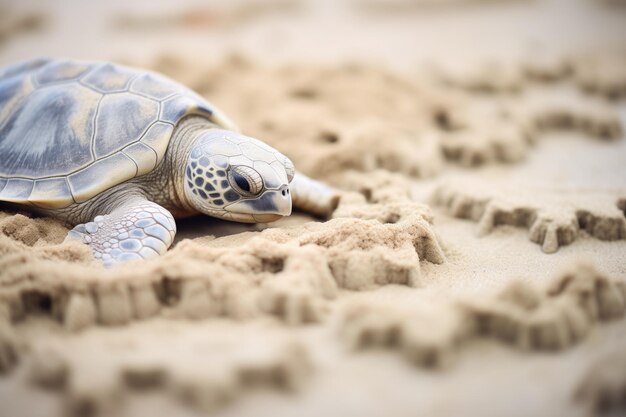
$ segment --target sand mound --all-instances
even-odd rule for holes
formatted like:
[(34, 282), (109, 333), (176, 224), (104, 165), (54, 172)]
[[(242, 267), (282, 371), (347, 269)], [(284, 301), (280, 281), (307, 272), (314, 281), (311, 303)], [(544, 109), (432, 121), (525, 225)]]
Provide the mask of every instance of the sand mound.
[[(359, 202), (342, 203), (337, 211), (337, 218), (322, 224), (312, 223), (286, 229), (274, 229), (251, 235), (236, 247), (220, 247), (220, 239), (211, 242), (211, 247), (202, 246), (190, 241), (182, 242), (162, 258), (152, 262), (124, 266), (109, 270), (93, 266), (86, 261), (82, 248), (65, 244), (35, 252), (22, 245), (7, 242), (3, 251), (10, 253), (2, 258), (1, 299), (13, 320), (23, 319), (30, 314), (44, 312), (74, 330), (96, 323), (117, 325), (152, 316), (163, 309), (170, 313), (195, 318), (219, 315), (238, 318), (258, 315), (264, 313), (277, 315), (292, 323), (319, 321), (322, 301), (335, 296), (338, 288), (361, 290), (392, 283), (419, 287), (420, 275), (420, 259), (438, 264), (444, 261), (444, 255), (431, 228), (432, 216), (426, 206), (408, 201), (385, 205), (367, 205), (359, 194), (351, 198)], [(68, 257), (73, 260), (83, 259), (83, 264), (65, 262)], [(42, 223), (39, 218), (31, 223)]]
[[(162, 323), (153, 322), (144, 326), (120, 330), (117, 334), (94, 331), (80, 338), (69, 338), (63, 343), (51, 334), (52, 342), (31, 346), (32, 352), (23, 365), (23, 379), (28, 385), (59, 395), (64, 415), (76, 416), (91, 415), (109, 415), (118, 413), (133, 394), (156, 392), (184, 405), (203, 411), (212, 411), (259, 387), (263, 387), (287, 392), (298, 390), (311, 373), (310, 357), (302, 344), (266, 323), (259, 323), (232, 327), (230, 323), (216, 321), (191, 328), (184, 324)], [(167, 348), (158, 348), (164, 335), (174, 330), (176, 339), (171, 340)], [(125, 348), (115, 343), (116, 339), (131, 343)], [(256, 335), (263, 331), (267, 337), (261, 340)]]
[(483, 94), (515, 94), (532, 89), (538, 85), (542, 87), (559, 84), (564, 81), (571, 83), (583, 92), (611, 100), (621, 100), (626, 94), (626, 72), (624, 68), (624, 51), (619, 49), (615, 50), (598, 50), (589, 52), (565, 55), (535, 47), (530, 53), (525, 53), (516, 60), (489, 59), (465, 64), (456, 62), (452, 65), (434, 65), (430, 70), (432, 76), (443, 84), (467, 91)]
[(490, 100), (471, 95), (452, 93), (439, 103), (438, 108), (435, 112), (435, 119), (440, 129), (446, 132), (437, 134), (442, 154), (447, 160), (468, 167), (497, 163), (512, 163), (519, 162), (526, 158), (531, 150), (546, 133), (557, 131), (578, 131), (589, 137), (604, 140), (615, 140), (623, 137), (623, 127), (617, 110), (604, 100), (589, 96), (574, 89), (561, 87), (527, 91), (522, 94)]
[(582, 196), (578, 193), (566, 190), (541, 190), (524, 188), (524, 185), (495, 183), (488, 186), (484, 184), (469, 184), (461, 181), (455, 184), (445, 184), (436, 189), (432, 196), (433, 203), (447, 208), (450, 214), (458, 218), (468, 219), (478, 223), (478, 234), (485, 235), (492, 232), (494, 228), (505, 225), (528, 228), (530, 240), (541, 245), (544, 252), (553, 254), (561, 246), (570, 244), (584, 231), (589, 235), (599, 240), (612, 241), (626, 239), (626, 220), (613, 193), (593, 193), (595, 198), (590, 198), (589, 194)]
[[(274, 69), (260, 67), (237, 55), (219, 65), (184, 65), (187, 60), (166, 54), (148, 65), (154, 69), (169, 75), (209, 97), (237, 121), (246, 133), (263, 138), (289, 156), (303, 172), (343, 187), (343, 173), (347, 170), (366, 172), (383, 169), (421, 178), (434, 176), (444, 170), (444, 159), (467, 166), (498, 162), (518, 162), (524, 159), (542, 134), (556, 130), (575, 130), (593, 137), (610, 140), (622, 137), (623, 127), (615, 108), (601, 99), (579, 91), (575, 78), (565, 78), (565, 85), (554, 83), (543, 84), (537, 89), (532, 78), (520, 77), (513, 90), (516, 94), (487, 99), (464, 93), (463, 90), (476, 91), (464, 82), (447, 82), (453, 89), (436, 86), (430, 78), (420, 76), (410, 79), (371, 66), (356, 63), (335, 68), (293, 66)], [(496, 83), (501, 77), (493, 73), (493, 65), (484, 64), (483, 76), (478, 78), (486, 83)], [(610, 77), (610, 85), (621, 84), (621, 77), (617, 74)], [(482, 88), (478, 91), (501, 93), (503, 88)], [(587, 78), (601, 82), (605, 76), (595, 73)], [(459, 71), (466, 78), (472, 71)], [(606, 67), (615, 68), (615, 61), (611, 61)], [(537, 62), (535, 67), (544, 68)]]
[(587, 265), (580, 265), (555, 279), (547, 290), (540, 291), (520, 281), (514, 281), (497, 296), (477, 297), (469, 301), (448, 300), (415, 306), (401, 306), (362, 304), (349, 305), (343, 314), (341, 329), (348, 346), (358, 349), (385, 347), (396, 350), (411, 362), (421, 366), (438, 367), (448, 365), (461, 346), (476, 338), (491, 338), (525, 350), (560, 350), (569, 347), (589, 334), (592, 327), (599, 322), (622, 318), (626, 310), (626, 283), (610, 280)]
[(580, 382), (574, 397), (575, 401), (583, 405), (590, 415), (618, 415), (626, 410), (626, 353), (623, 351), (618, 351), (604, 356), (592, 364)]
[[(381, 168), (414, 176), (431, 176), (441, 170), (441, 158), (436, 142), (425, 133), (431, 128), (430, 116), (433, 111), (429, 89), (420, 89), (415, 82), (387, 71), (360, 64), (346, 65), (342, 67), (289, 66), (277, 69), (264, 68), (253, 64), (244, 58), (235, 56), (219, 65), (186, 65), (186, 60), (172, 56), (163, 56), (149, 66), (171, 76), (209, 97), (237, 121), (244, 132), (253, 136), (267, 138), (268, 142), (284, 152), (297, 163), (298, 169), (308, 174), (337, 184), (346, 170), (366, 172)], [(232, 91), (233, 85), (238, 89), (236, 93)], [(365, 112), (363, 103), (369, 103)]]
[[(454, 369), (455, 360), (481, 343), (504, 346), (508, 352), (560, 351), (584, 346), (592, 332), (624, 315), (626, 292), (620, 260), (613, 257), (626, 241), (626, 189), (620, 186), (569, 187), (531, 176), (515, 183), (504, 176), (543, 151), (540, 140), (550, 131), (576, 132), (585, 137), (584, 146), (618, 149), (622, 126), (613, 105), (576, 87), (574, 63), (537, 62), (477, 94), (466, 92), (477, 88), (457, 83), (443, 86), (419, 77), (403, 77), (369, 65), (354, 64), (337, 67), (295, 66), (266, 69), (237, 56), (213, 66), (165, 55), (150, 64), (210, 98), (241, 124), (244, 133), (265, 139), (292, 158), (299, 169), (342, 189), (339, 204), (328, 221), (298, 221), (247, 229), (213, 222), (228, 232), (191, 239), (190, 226), (181, 227), (179, 242), (162, 258), (104, 269), (81, 244), (62, 243), (68, 227), (55, 221), (7, 211), (0, 211), (0, 373), (8, 375), (6, 391), (22, 399), (35, 388), (46, 390), (65, 415), (119, 414), (124, 407), (135, 410), (140, 393), (157, 393), (160, 400), (208, 411), (243, 397), (260, 387), (283, 392), (299, 391), (347, 363), (354, 367), (371, 347), (386, 349), (421, 367)], [(591, 373), (581, 384), (582, 401), (594, 408), (606, 392), (623, 387), (623, 381)], [(533, 285), (514, 278), (506, 263), (524, 263), (535, 282), (545, 283), (545, 268), (553, 258), (571, 267), (548, 285)], [(603, 272), (571, 260), (583, 254), (578, 241), (590, 241)], [(527, 229), (529, 238), (552, 256), (527, 251), (516, 229)], [(337, 370), (339, 383), (354, 384), (355, 373)], [(576, 256), (565, 260), (557, 250), (568, 243)], [(471, 258), (484, 246), (494, 251), (482, 258)], [(503, 268), (489, 271), (494, 280), (480, 279), (488, 268)], [(388, 369), (374, 360), (374, 369)], [(483, 240), (471, 239), (476, 229)]]

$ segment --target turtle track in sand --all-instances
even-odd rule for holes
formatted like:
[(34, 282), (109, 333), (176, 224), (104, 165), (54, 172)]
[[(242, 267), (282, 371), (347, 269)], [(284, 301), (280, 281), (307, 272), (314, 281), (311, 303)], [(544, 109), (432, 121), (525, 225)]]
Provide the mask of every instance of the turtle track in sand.
[[(205, 247), (190, 241), (183, 242), (160, 259), (144, 264), (109, 270), (94, 267), (80, 245), (52, 245), (33, 252), (25, 245), (1, 236), (5, 254), (0, 262), (3, 273), (0, 283), (0, 307), (12, 321), (22, 320), (30, 314), (44, 313), (64, 324), (69, 330), (76, 330), (96, 324), (121, 325), (136, 319), (144, 319), (161, 313), (195, 319), (213, 316), (240, 318), (269, 314), (279, 317), (290, 323), (318, 322), (323, 310), (323, 301), (335, 297), (339, 288), (361, 290), (392, 283), (415, 287), (420, 285), (420, 260), (436, 263), (444, 263), (444, 255), (431, 228), (432, 217), (427, 207), (418, 203), (405, 202), (394, 205), (366, 205), (361, 201), (340, 205), (337, 216), (345, 216), (349, 212), (351, 217), (338, 217), (323, 224), (310, 223), (289, 229), (271, 229), (253, 236), (236, 248), (219, 248), (220, 242), (215, 241), (213, 247)], [(67, 259), (82, 260), (82, 264), (68, 263)], [(358, 201), (363, 199), (358, 193), (350, 198)], [(46, 274), (38, 273), (44, 266)]]
[[(175, 402), (208, 411), (243, 398), (258, 385), (285, 393), (301, 389), (316, 376), (328, 374), (318, 349), (354, 348), (340, 357), (349, 360), (372, 348), (383, 348), (421, 367), (443, 369), (461, 357), (474, 343), (489, 341), (523, 351), (560, 351), (588, 340), (591, 332), (624, 314), (624, 284), (619, 273), (612, 278), (588, 266), (570, 265), (578, 271), (558, 274), (552, 286), (538, 287), (514, 280), (496, 294), (482, 289), (471, 297), (433, 291), (436, 279), (448, 279), (449, 265), (462, 262), (453, 244), (447, 246), (438, 235), (439, 206), (452, 211), (454, 218), (467, 217), (484, 224), (486, 232), (507, 224), (530, 228), (535, 215), (541, 243), (566, 243), (559, 233), (577, 238), (583, 230), (599, 238), (621, 231), (626, 203), (606, 193), (594, 204), (572, 198), (564, 211), (558, 192), (531, 202), (522, 196), (509, 201), (501, 192), (479, 191), (473, 184), (437, 183), (434, 210), (411, 199), (415, 179), (434, 176), (459, 163), (445, 154), (447, 130), (439, 124), (467, 123), (468, 133), (474, 129), (464, 103), (444, 100), (455, 95), (372, 67), (357, 64), (336, 68), (301, 67), (266, 69), (238, 57), (216, 66), (191, 65), (167, 56), (154, 62), (155, 69), (168, 73), (208, 97), (241, 123), (245, 133), (270, 139), (272, 145), (284, 150), (307, 174), (330, 181), (345, 190), (331, 220), (216, 238), (209, 236), (180, 242), (161, 259), (107, 270), (100, 268), (83, 245), (61, 244), (67, 229), (53, 220), (20, 215), (0, 215), (0, 369), (17, 393), (25, 391), (21, 385), (42, 387), (55, 393), (67, 415), (79, 415), (85, 410), (114, 413), (139, 392), (151, 391)], [(501, 162), (495, 142), (486, 141), (486, 151), (478, 150), (479, 165)], [(518, 149), (505, 139), (501, 146), (526, 156), (535, 142), (522, 138)], [(499, 120), (499, 104), (488, 103), (481, 123), (489, 128), (489, 117)], [(405, 305), (384, 297), (396, 291), (412, 300)], [(598, 126), (614, 126), (612, 109), (599, 119)], [(580, 128), (555, 124), (530, 124), (531, 129)], [(542, 111), (529, 111), (527, 121), (536, 122)], [(464, 286), (475, 277), (469, 273), (458, 281)], [(591, 116), (593, 103), (577, 114)], [(509, 272), (498, 272), (499, 279), (509, 280)], [(441, 104), (450, 113), (441, 119)], [(584, 104), (594, 101), (580, 95)]]
[(482, 94), (505, 94), (518, 93), (539, 86), (544, 87), (566, 82), (574, 86), (583, 92), (610, 100), (620, 100), (626, 96), (626, 82), (625, 57), (623, 48), (599, 50), (570, 54), (558, 54), (539, 48), (530, 53), (522, 54), (515, 60), (487, 59), (463, 66), (456, 62), (454, 66), (438, 65), (429, 70), (429, 75), (444, 84), (457, 89)]
[(618, 112), (614, 107), (603, 100), (568, 88), (544, 89), (493, 100), (464, 95), (448, 97), (439, 104), (435, 113), (435, 120), (443, 132), (436, 135), (440, 143), (440, 149), (446, 161), (466, 167), (472, 167), (500, 163), (515, 163), (524, 160), (532, 149), (545, 134), (552, 132), (577, 132), (587, 137), (609, 141), (621, 139), (624, 131)]
[(346, 344), (357, 351), (377, 347), (390, 349), (397, 352), (416, 365), (435, 368), (449, 366), (463, 346), (477, 339), (492, 339), (522, 350), (553, 351), (563, 350), (577, 343), (586, 337), (597, 323), (623, 318), (626, 310), (626, 282), (613, 280), (598, 272), (592, 267), (582, 264), (558, 276), (546, 289), (540, 290), (520, 281), (513, 281), (497, 295), (477, 297), (468, 300), (450, 299), (433, 303), (418, 303), (413, 306), (401, 307), (381, 304), (356, 302), (348, 305), (342, 313), (340, 330)]
[[(175, 331), (176, 337), (165, 346), (161, 344), (163, 335), (171, 333), (175, 327), (165, 322), (146, 322), (139, 331), (131, 327), (120, 328), (115, 333), (104, 329), (91, 331), (88, 335), (69, 335), (62, 343), (51, 333), (49, 342), (33, 345), (28, 356), (18, 354), (24, 343), (16, 333), (0, 323), (0, 372), (9, 372), (20, 360), (20, 367), (14, 370), (26, 384), (58, 395), (64, 416), (85, 416), (85, 410), (92, 410), (99, 415), (118, 412), (133, 394), (157, 392), (177, 402), (208, 413), (231, 402), (260, 386), (283, 392), (292, 392), (299, 389), (311, 374), (312, 368), (309, 353), (301, 342), (268, 323), (251, 322), (232, 327), (230, 323), (215, 321), (201, 323), (179, 323)], [(126, 346), (124, 355), (119, 355), (120, 345), (115, 342), (121, 338), (133, 344)], [(183, 365), (179, 357), (171, 352), (178, 352), (194, 363), (192, 367)], [(257, 335), (260, 330), (268, 336), (260, 341)], [(86, 363), (99, 364), (85, 367)], [(154, 350), (155, 345), (162, 347)]]
[(440, 185), (432, 194), (433, 205), (444, 207), (449, 214), (457, 218), (467, 219), (478, 223), (478, 233), (482, 236), (489, 234), (497, 227), (502, 226), (522, 227), (529, 230), (529, 240), (539, 244), (545, 253), (554, 253), (562, 246), (571, 244), (579, 237), (582, 231), (597, 239), (607, 241), (626, 240), (626, 218), (621, 208), (623, 199), (618, 200), (610, 193), (597, 195), (595, 199), (581, 198), (576, 193), (553, 191), (532, 191), (509, 183), (505, 189), (498, 189), (497, 184), (488, 191), (486, 187), (479, 187), (460, 182)]
[[(413, 77), (403, 77), (382, 69), (355, 63), (333, 68), (309, 66), (305, 69), (288, 66), (272, 69), (255, 65), (243, 57), (235, 56), (215, 66), (183, 65), (185, 60), (172, 55), (162, 55), (149, 65), (210, 98), (241, 124), (242, 130), (254, 136), (267, 138), (269, 144), (286, 152), (306, 174), (341, 185), (336, 179), (347, 170), (367, 172), (383, 169), (418, 178), (433, 177), (445, 170), (446, 162), (471, 167), (499, 163), (515, 163), (524, 159), (546, 133), (555, 131), (578, 132), (587, 137), (610, 141), (619, 139), (624, 131), (618, 113), (606, 97), (579, 87), (571, 71), (562, 77), (547, 77), (561, 67), (559, 56), (546, 63), (523, 60), (517, 71), (522, 72), (523, 65), (533, 68), (532, 76), (519, 76), (519, 87), (512, 92), (498, 88), (487, 89), (485, 94), (476, 94), (454, 83), (449, 86), (436, 81), (443, 75), (424, 74), (424, 69)], [(619, 58), (608, 53), (602, 61), (604, 70), (588, 71), (587, 79), (610, 85), (617, 91), (625, 80), (619, 72), (610, 72)], [(582, 54), (574, 58), (560, 57), (568, 62), (581, 66), (585, 66)], [(497, 82), (499, 78), (490, 71), (483, 81)], [(546, 76), (549, 81), (538, 82), (539, 75)], [(265, 88), (266, 84), (276, 86), (270, 92)], [(235, 95), (229, 86), (235, 86), (239, 89)], [(363, 102), (370, 104), (363, 112)]]

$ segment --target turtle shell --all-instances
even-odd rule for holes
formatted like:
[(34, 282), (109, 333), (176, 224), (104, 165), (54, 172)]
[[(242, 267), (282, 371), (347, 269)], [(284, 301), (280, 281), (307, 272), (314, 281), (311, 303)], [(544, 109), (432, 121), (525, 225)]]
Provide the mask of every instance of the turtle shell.
[(21, 63), (0, 69), (0, 201), (33, 205), (46, 208), (59, 208), (86, 201), (107, 189), (153, 170), (163, 158), (175, 127), (182, 118), (191, 114), (199, 115), (226, 129), (236, 130), (234, 124), (212, 105), (190, 90), (162, 75), (109, 63), (66, 60), (39, 59)]

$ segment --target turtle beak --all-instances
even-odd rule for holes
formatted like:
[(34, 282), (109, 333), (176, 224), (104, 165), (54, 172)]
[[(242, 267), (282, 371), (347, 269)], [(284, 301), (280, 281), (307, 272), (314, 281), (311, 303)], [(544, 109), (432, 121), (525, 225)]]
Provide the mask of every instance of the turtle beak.
[(269, 190), (265, 191), (262, 195), (255, 199), (251, 200), (243, 200), (232, 204), (226, 207), (227, 211), (232, 213), (253, 215), (255, 219), (271, 219), (276, 220), (282, 216), (287, 216), (291, 214), (292, 210), (292, 200), (288, 185), (282, 185), (279, 189)]

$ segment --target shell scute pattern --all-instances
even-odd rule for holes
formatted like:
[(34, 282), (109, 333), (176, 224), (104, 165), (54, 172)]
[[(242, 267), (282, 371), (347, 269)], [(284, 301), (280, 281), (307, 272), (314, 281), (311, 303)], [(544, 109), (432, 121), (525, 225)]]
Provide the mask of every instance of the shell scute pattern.
[(34, 91), (35, 87), (31, 79), (22, 77), (15, 75), (4, 79), (0, 79), (0, 127), (4, 125), (8, 117), (19, 102), (33, 91)]
[(5, 79), (28, 72), (32, 72), (32, 71), (45, 65), (50, 62), (50, 59), (44, 58), (39, 58), (31, 60), (20, 62), (7, 66), (0, 70), (0, 79)]
[(140, 142), (153, 150), (157, 157), (157, 163), (160, 162), (164, 154), (164, 149), (166, 149), (172, 134), (174, 130), (174, 126), (170, 124), (159, 121), (150, 126), (141, 139)]
[(32, 191), (34, 186), (34, 182), (26, 179), (16, 178), (9, 178), (6, 183), (2, 191), (2, 197), (7, 201), (20, 201), (28, 198)]
[(101, 184), (94, 180), (93, 175), (94, 170), (98, 170), (94, 172), (106, 173), (107, 180), (115, 185), (135, 176), (137, 172), (137, 164), (130, 158), (122, 153), (117, 153), (105, 158), (97, 161), (91, 166), (93, 170), (83, 170), (68, 176), (68, 180), (70, 185), (72, 194), (76, 202), (83, 202), (100, 192)]
[(0, 69), (0, 200), (57, 208), (84, 201), (111, 187), (136, 176), (150, 172), (163, 158), (175, 126), (181, 118), (191, 114), (203, 115), (211, 121), (227, 129), (237, 128), (208, 103), (189, 90), (162, 76), (109, 63), (65, 60), (33, 60)]
[(200, 103), (185, 95), (176, 95), (170, 99), (163, 101), (159, 119), (168, 123), (174, 124), (184, 116), (190, 114), (195, 114), (207, 117), (211, 117), (213, 113), (212, 109)]
[(147, 96), (155, 100), (160, 101), (181, 93), (180, 87), (164, 77), (150, 73), (145, 73), (140, 75), (135, 79), (134, 79), (130, 88), (130, 91), (141, 95)]
[(137, 166), (137, 176), (145, 174), (151, 171), (158, 163), (156, 152), (148, 146), (142, 143), (134, 143), (123, 150), (123, 153), (134, 161)]
[(96, 123), (97, 129), (94, 141), (94, 152), (97, 159), (118, 151), (129, 144), (139, 140), (150, 125), (157, 120), (159, 104), (149, 99), (125, 93), (113, 94), (104, 96), (100, 104)]
[[(34, 187), (29, 197), (29, 200), (33, 205), (44, 208), (55, 208), (60, 203), (62, 206), (71, 204), (73, 200), (70, 188), (66, 178), (60, 178), (39, 179), (34, 181)], [(57, 204), (53, 203), (54, 197), (60, 195), (64, 195), (68, 196)]]
[(41, 85), (66, 81), (75, 80), (92, 68), (92, 64), (74, 61), (62, 61), (51, 61), (38, 70), (35, 76), (35, 80), (36, 84)]
[(124, 71), (118, 66), (107, 63), (100, 66), (81, 79), (81, 83), (89, 87), (102, 93), (109, 93), (122, 92), (127, 90), (131, 81), (136, 75), (128, 71)]
[[(0, 130), (0, 171), (0, 175), (28, 178), (37, 178), (66, 175), (69, 167), (78, 169), (92, 162), (91, 149), (91, 139), (93, 134), (95, 110), (100, 98), (100, 94), (76, 84), (36, 89), (15, 110)], [(50, 106), (51, 101), (54, 105)]]

